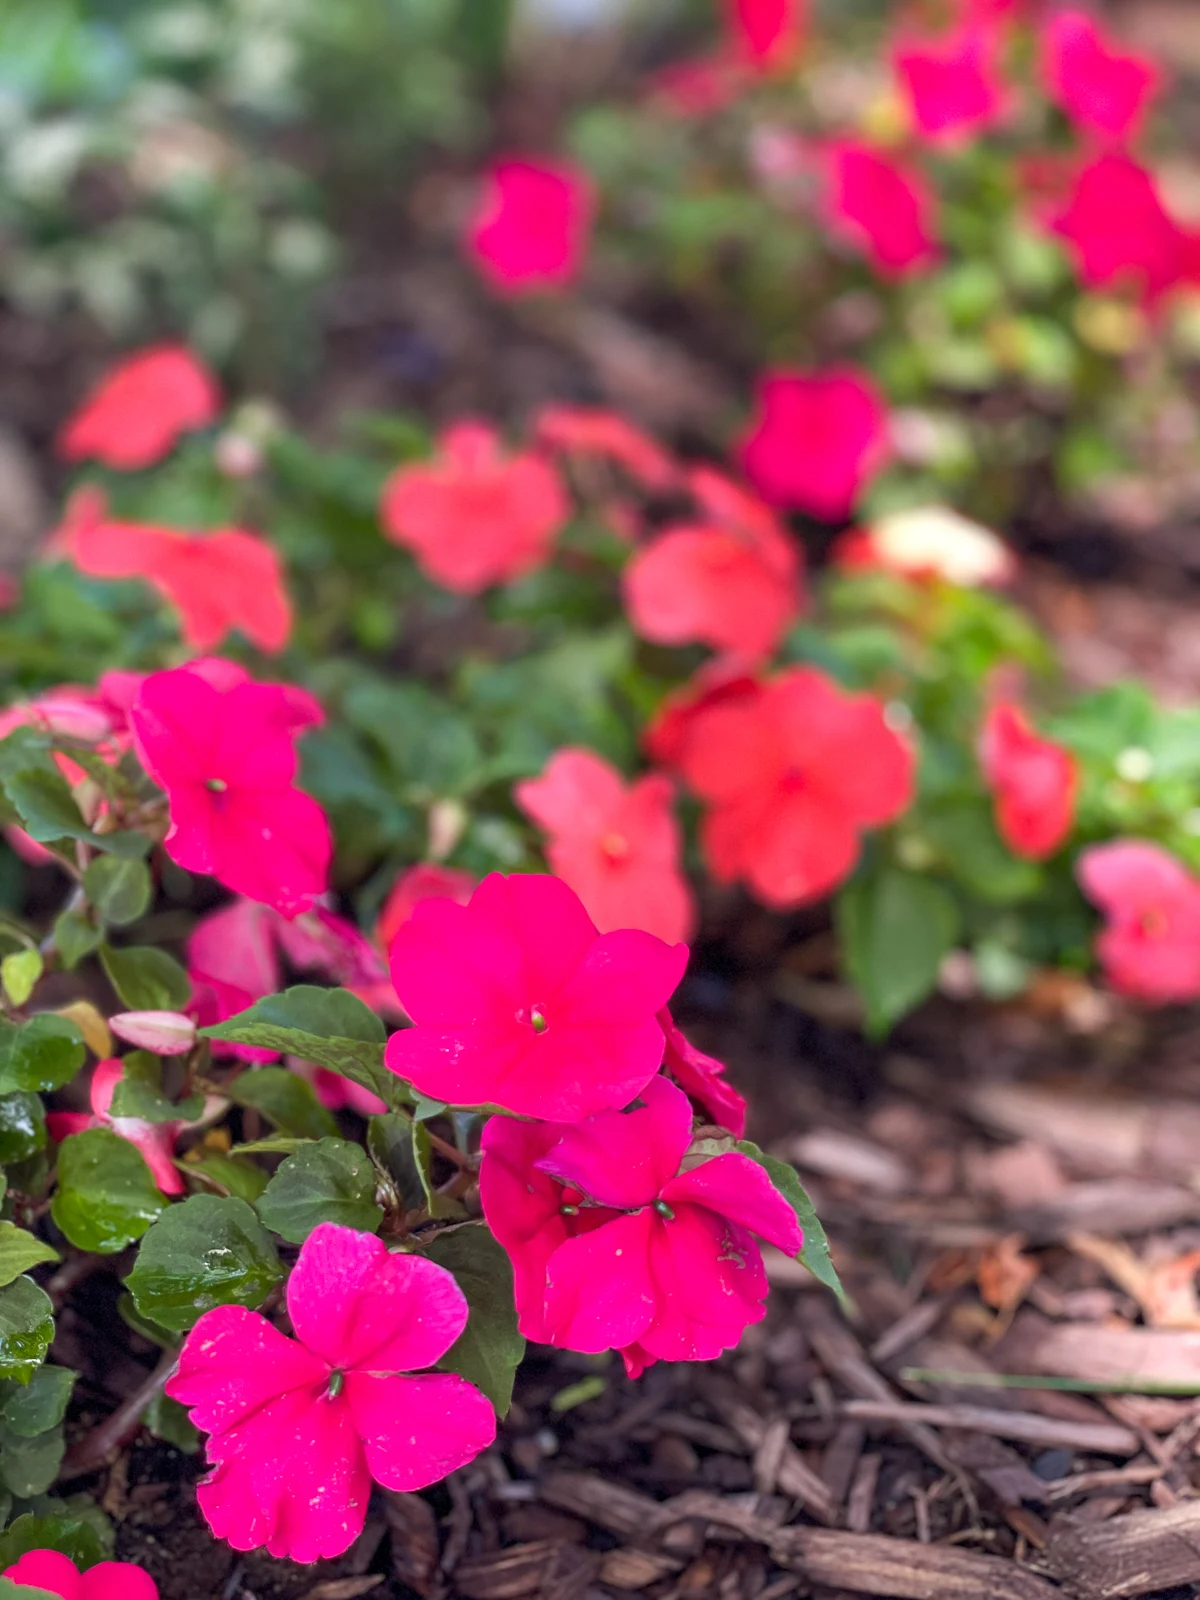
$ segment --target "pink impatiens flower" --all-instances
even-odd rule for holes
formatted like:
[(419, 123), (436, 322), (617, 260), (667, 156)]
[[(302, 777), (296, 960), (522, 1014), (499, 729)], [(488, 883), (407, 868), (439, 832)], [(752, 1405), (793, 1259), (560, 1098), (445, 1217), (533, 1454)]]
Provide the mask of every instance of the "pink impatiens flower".
[(727, 35), (735, 58), (757, 74), (767, 74), (787, 69), (793, 64), (801, 46), (807, 0), (724, 0)]
[(725, 1064), (695, 1047), (685, 1036), (674, 1021), (668, 1009), (664, 1008), (658, 1015), (666, 1037), (665, 1069), (691, 1099), (698, 1102), (715, 1122), (739, 1138), (744, 1137), (748, 1108), (745, 1098), (724, 1081)]
[(171, 858), (188, 870), (211, 874), (229, 888), (290, 915), (307, 909), (326, 887), (332, 840), (324, 813), (315, 800), (295, 787), (295, 733), (320, 717), (315, 701), (283, 686), (252, 682), (230, 662), (210, 668), (182, 668), (151, 674), (143, 683), (130, 713), (138, 754), (148, 775), (167, 792), (171, 825), (164, 844)]
[(1066, 240), (1080, 276), (1089, 287), (1131, 286), (1148, 305), (1162, 299), (1171, 289), (1195, 277), (1200, 251), (1196, 236), (1181, 226), (1166, 210), (1153, 175), (1126, 153), (1110, 151), (1087, 163), (1076, 175), (1074, 188), (1064, 208), (1051, 221), (1052, 228)]
[(747, 1326), (763, 1319), (767, 1283), (755, 1234), (794, 1257), (804, 1242), (796, 1215), (759, 1164), (739, 1152), (722, 1153), (679, 1172), (692, 1138), (692, 1112), (686, 1096), (663, 1077), (646, 1084), (634, 1109), (601, 1113), (571, 1127), (525, 1129), (495, 1117), (485, 1128), (479, 1193), (489, 1225), (513, 1260), (519, 1324), (527, 1336), (586, 1353), (634, 1346), (643, 1364), (647, 1359), (707, 1360), (734, 1346)]
[(1041, 860), (1057, 851), (1070, 832), (1078, 783), (1078, 766), (1069, 751), (1036, 733), (1022, 710), (1012, 703), (999, 701), (989, 709), (981, 732), (979, 754), (984, 776), (995, 797), (995, 815), (998, 832), (1015, 855), (1026, 859)]
[(904, 43), (894, 52), (894, 65), (916, 129), (931, 142), (956, 143), (999, 121), (1006, 110), (1006, 98), (998, 70), (1000, 35), (995, 27), (983, 22), (973, 22), (942, 38)]
[(1116, 991), (1152, 1003), (1183, 1002), (1200, 997), (1200, 881), (1176, 858), (1158, 845), (1138, 840), (1119, 840), (1085, 850), (1077, 860), (1076, 875), (1085, 894), (1104, 911), (1108, 924), (1098, 937), (1096, 948), (1108, 982)]
[(510, 295), (565, 287), (578, 275), (587, 251), (595, 206), (594, 190), (589, 176), (574, 164), (509, 157), (495, 162), (484, 177), (481, 196), (468, 228), (467, 243), (478, 266), (493, 287)]
[(663, 1063), (664, 1033), (655, 1016), (678, 985), (687, 962), (688, 948), (630, 928), (600, 935), (573, 889), (551, 876), (492, 874), (481, 883), (466, 908), (444, 899), (425, 900), (396, 935), (390, 951), (392, 979), (401, 1002), (416, 1026), (390, 1036), (385, 1064), (427, 1096), (462, 1106), (496, 1106), (519, 1115), (567, 1122), (630, 1102)]
[(446, 1372), (412, 1376), (436, 1364), (467, 1325), (468, 1304), (450, 1272), (414, 1254), (390, 1252), (378, 1237), (326, 1222), (309, 1234), (287, 1284), (286, 1305), (296, 1339), (288, 1339), (258, 1312), (222, 1305), (203, 1314), (184, 1342), (177, 1375), (166, 1384), (168, 1394), (190, 1409), (192, 1423), (210, 1435), (205, 1449), (213, 1471), (197, 1487), (197, 1500), (213, 1532), (241, 1551), (265, 1546), (271, 1555), (306, 1562), (342, 1554), (362, 1530), (373, 1480), (398, 1493), (419, 1490), (472, 1460), (495, 1439), (496, 1417), (487, 1399), (463, 1378)]
[(828, 182), (824, 210), (831, 230), (868, 256), (874, 267), (885, 277), (899, 278), (927, 266), (937, 257), (935, 196), (919, 172), (860, 141), (842, 140), (829, 145), (824, 155)]
[(673, 809), (673, 783), (663, 774), (647, 774), (628, 784), (613, 766), (588, 749), (568, 748), (554, 753), (540, 777), (517, 783), (513, 795), (520, 808), (547, 832), (546, 856), (553, 871), (573, 889), (602, 934), (625, 928), (640, 928), (672, 944), (689, 938), (695, 927), (695, 905), (681, 867), (682, 839)]
[(135, 1146), (144, 1158), (160, 1190), (167, 1195), (183, 1193), (186, 1186), (174, 1160), (175, 1145), (182, 1122), (151, 1122), (131, 1117), (113, 1117), (110, 1108), (116, 1088), (124, 1076), (124, 1064), (120, 1059), (112, 1058), (98, 1062), (91, 1079), (90, 1092), (91, 1113), (50, 1111), (45, 1118), (51, 1137), (57, 1142), (88, 1129), (102, 1127), (109, 1129)]
[(194, 355), (183, 346), (161, 345), (143, 351), (114, 367), (65, 426), (58, 440), (59, 454), (68, 461), (94, 459), (117, 470), (140, 470), (162, 459), (184, 432), (208, 426), (218, 416), (219, 398), (213, 377)]
[(1112, 140), (1123, 140), (1132, 134), (1161, 83), (1160, 75), (1153, 62), (1134, 54), (1121, 52), (1108, 41), (1090, 12), (1070, 8), (1051, 16), (1042, 34), (1042, 72), (1050, 94), (1079, 128)]
[(771, 505), (796, 508), (829, 522), (841, 521), (850, 514), (860, 493), (885, 463), (890, 451), (888, 408), (869, 378), (859, 371), (847, 368), (811, 373), (783, 370), (770, 371), (757, 382), (757, 414), (740, 443), (740, 464), (751, 483)]
[(492, 584), (510, 582), (543, 566), (571, 511), (566, 491), (553, 465), (532, 452), (505, 453), (495, 430), (483, 423), (462, 421), (441, 434), (433, 461), (403, 465), (388, 478), (382, 494), (381, 518), (387, 538), (411, 551), (429, 578), (456, 593), (474, 594)]
[(28, 1551), (14, 1564), (4, 1570), (3, 1576), (16, 1585), (57, 1595), (62, 1600), (158, 1600), (157, 1585), (145, 1570), (132, 1563), (112, 1561), (99, 1562), (82, 1573), (66, 1555), (51, 1549), (36, 1549)]

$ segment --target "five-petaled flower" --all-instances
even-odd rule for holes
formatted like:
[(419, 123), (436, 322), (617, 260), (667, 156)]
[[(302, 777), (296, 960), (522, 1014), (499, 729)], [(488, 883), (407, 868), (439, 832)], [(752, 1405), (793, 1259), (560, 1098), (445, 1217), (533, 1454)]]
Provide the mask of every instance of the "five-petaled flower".
[(828, 146), (824, 154), (826, 178), (825, 213), (832, 231), (866, 254), (881, 275), (896, 279), (928, 266), (937, 256), (935, 199), (922, 174), (886, 153), (857, 140), (839, 140)]
[(467, 243), (478, 266), (493, 287), (510, 295), (562, 288), (577, 278), (588, 249), (595, 203), (592, 183), (587, 174), (574, 164), (509, 157), (498, 161), (484, 174), (481, 194), (468, 228)]
[(105, 377), (63, 429), (58, 440), (59, 454), (68, 461), (94, 459), (116, 470), (138, 470), (154, 464), (168, 452), (184, 432), (209, 426), (219, 413), (219, 397), (213, 377), (191, 352), (182, 346), (164, 345), (144, 350), (119, 364)]
[(747, 477), (765, 500), (778, 507), (793, 507), (834, 523), (850, 515), (860, 493), (886, 462), (891, 450), (887, 406), (871, 381), (864, 373), (848, 368), (811, 373), (783, 370), (768, 372), (757, 382), (757, 414), (740, 442), (740, 460)]
[(1021, 709), (1010, 702), (998, 701), (989, 708), (981, 733), (979, 754), (983, 774), (995, 797), (995, 815), (998, 831), (1014, 855), (1037, 861), (1054, 853), (1066, 839), (1072, 824), (1079, 772), (1074, 757), (1061, 746), (1038, 735)]
[(679, 1171), (692, 1139), (693, 1115), (686, 1095), (661, 1076), (646, 1085), (632, 1110), (603, 1112), (573, 1126), (552, 1128), (493, 1118), (484, 1130), (479, 1192), (488, 1222), (513, 1261), (520, 1328), (529, 1337), (587, 1353), (632, 1347), (644, 1359), (707, 1360), (736, 1344), (745, 1328), (765, 1315), (766, 1279), (755, 1234), (793, 1256), (803, 1243), (795, 1211), (774, 1187), (763, 1167), (741, 1152), (728, 1151)]
[(1007, 109), (1007, 99), (998, 69), (1000, 35), (995, 26), (983, 21), (972, 21), (942, 38), (903, 42), (894, 52), (894, 66), (915, 127), (928, 141), (955, 144), (1000, 121)]
[(343, 1553), (362, 1530), (373, 1479), (392, 1491), (411, 1493), (473, 1460), (495, 1437), (496, 1418), (488, 1400), (466, 1380), (449, 1372), (420, 1374), (442, 1358), (467, 1325), (467, 1302), (450, 1272), (415, 1254), (391, 1253), (379, 1237), (323, 1222), (308, 1236), (288, 1281), (285, 1303), (296, 1339), (285, 1338), (263, 1315), (240, 1306), (222, 1305), (203, 1314), (184, 1342), (177, 1373), (167, 1384), (167, 1393), (190, 1409), (193, 1424), (210, 1435), (205, 1448), (212, 1471), (197, 1487), (197, 1500), (212, 1530), (240, 1551), (266, 1546), (272, 1555), (308, 1562)]
[(1086, 163), (1075, 176), (1074, 187), (1065, 205), (1050, 219), (1052, 228), (1067, 241), (1081, 279), (1090, 287), (1132, 287), (1149, 306), (1194, 277), (1200, 256), (1200, 241), (1168, 213), (1153, 175), (1125, 152), (1109, 151)]
[(1153, 63), (1133, 53), (1123, 53), (1109, 42), (1090, 12), (1068, 8), (1049, 17), (1042, 34), (1042, 73), (1050, 94), (1079, 128), (1110, 140), (1122, 140), (1132, 135), (1161, 83), (1160, 74)]
[(661, 1066), (666, 1041), (656, 1015), (679, 983), (689, 955), (685, 944), (670, 945), (646, 932), (627, 928), (600, 935), (573, 889), (551, 876), (491, 874), (464, 907), (442, 898), (423, 901), (395, 936), (390, 953), (392, 977), (399, 999), (416, 1026), (390, 1036), (386, 1064), (425, 1095), (461, 1106), (496, 1106), (518, 1115), (566, 1122), (629, 1103)]
[(1179, 860), (1157, 844), (1136, 840), (1118, 840), (1082, 851), (1075, 868), (1079, 882), (1086, 895), (1104, 911), (1108, 923), (1097, 938), (1096, 949), (1108, 983), (1119, 992), (1150, 1003), (1182, 1002), (1200, 998), (1200, 882)]
[(27, 1550), (15, 1563), (4, 1570), (3, 1576), (22, 1589), (36, 1590), (59, 1596), (61, 1600), (158, 1600), (157, 1585), (147, 1572), (133, 1563), (112, 1561), (100, 1562), (81, 1572), (69, 1557), (55, 1549)]
[(547, 562), (555, 539), (569, 517), (569, 500), (554, 466), (533, 452), (505, 453), (495, 430), (481, 422), (460, 422), (439, 437), (437, 454), (431, 462), (405, 465), (395, 470), (385, 485), (380, 509), (384, 531), (393, 542), (410, 549), (430, 579), (455, 592), (468, 594), (524, 576)]

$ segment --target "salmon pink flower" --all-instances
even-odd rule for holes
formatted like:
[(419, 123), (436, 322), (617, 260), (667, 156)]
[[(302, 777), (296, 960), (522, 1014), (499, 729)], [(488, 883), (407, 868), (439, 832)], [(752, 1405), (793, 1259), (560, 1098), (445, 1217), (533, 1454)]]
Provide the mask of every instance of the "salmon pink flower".
[(421, 862), (407, 869), (399, 875), (388, 894), (375, 927), (375, 939), (384, 952), (388, 952), (396, 934), (412, 915), (419, 903), (431, 898), (447, 898), (460, 905), (467, 905), (476, 886), (477, 878), (464, 870), (446, 867), (434, 862)]
[(671, 489), (678, 476), (678, 468), (670, 454), (650, 436), (616, 413), (600, 408), (554, 404), (544, 408), (536, 418), (534, 436), (541, 445), (570, 457), (598, 458), (612, 462), (651, 493)]
[(67, 461), (94, 459), (116, 470), (139, 470), (154, 464), (168, 453), (183, 433), (211, 425), (219, 411), (219, 397), (213, 376), (187, 348), (175, 345), (161, 345), (144, 350), (114, 367), (65, 426), (58, 439), (58, 453)]
[(1195, 277), (1199, 249), (1196, 237), (1177, 223), (1166, 210), (1153, 176), (1126, 153), (1110, 151), (1087, 163), (1076, 175), (1074, 188), (1064, 208), (1050, 220), (1052, 228), (1066, 240), (1080, 277), (1089, 287), (1132, 286), (1147, 304), (1153, 304), (1175, 287)]
[(1006, 98), (998, 67), (1000, 35), (995, 28), (977, 20), (942, 38), (907, 42), (894, 51), (894, 66), (916, 128), (929, 141), (943, 143), (958, 143), (1001, 120), (1006, 110)]
[(467, 243), (477, 265), (492, 287), (507, 295), (561, 289), (577, 278), (587, 252), (595, 207), (594, 190), (589, 176), (575, 164), (531, 160), (512, 157), (496, 161), (484, 176), (481, 196), (468, 228)]
[[(331, 849), (329, 825), (318, 803), (294, 786), (297, 762), (294, 741), (298, 717), (311, 722), (315, 702), (282, 686), (250, 682), (239, 668), (227, 675), (222, 662), (214, 669), (180, 668), (150, 675), (142, 685), (130, 714), (139, 757), (148, 775), (167, 792), (171, 825), (164, 844), (171, 858), (188, 870), (211, 874), (229, 888), (289, 915), (307, 909), (325, 889)], [(222, 687), (209, 680), (214, 671)]]
[(1156, 844), (1134, 840), (1119, 840), (1083, 851), (1075, 868), (1082, 890), (1105, 914), (1108, 924), (1098, 937), (1096, 949), (1107, 980), (1116, 991), (1150, 1003), (1184, 1002), (1200, 998), (1200, 881), (1176, 858)]
[(487, 1399), (465, 1379), (450, 1373), (413, 1374), (434, 1366), (463, 1332), (469, 1311), (451, 1273), (418, 1255), (390, 1251), (378, 1237), (325, 1222), (308, 1235), (288, 1282), (285, 1300), (295, 1339), (286, 1338), (262, 1315), (239, 1306), (220, 1306), (203, 1314), (184, 1342), (177, 1375), (166, 1384), (167, 1394), (189, 1408), (193, 1424), (210, 1435), (205, 1448), (212, 1471), (197, 1487), (197, 1500), (212, 1530), (240, 1551), (266, 1546), (271, 1555), (306, 1562), (342, 1554), (362, 1530), (373, 1479), (391, 1491), (408, 1493), (427, 1486), (474, 1459), (495, 1437), (496, 1417)]
[(825, 212), (831, 230), (866, 255), (881, 276), (899, 278), (930, 265), (936, 258), (936, 198), (921, 174), (888, 155), (856, 140), (841, 140), (829, 145), (824, 153), (827, 181)]
[(540, 777), (518, 783), (513, 790), (517, 805), (549, 835), (545, 853), (552, 870), (579, 896), (588, 914), (602, 934), (625, 928), (642, 929), (671, 944), (690, 938), (695, 922), (695, 904), (681, 868), (682, 841), (672, 805), (672, 781), (662, 774), (647, 774), (628, 784), (614, 767), (590, 750), (570, 748), (554, 753)]
[(57, 1595), (62, 1600), (158, 1600), (157, 1585), (145, 1570), (132, 1563), (111, 1561), (100, 1562), (81, 1573), (70, 1558), (56, 1550), (37, 1549), (28, 1551), (15, 1563), (3, 1571), (3, 1576), (18, 1586)]
[(1011, 550), (996, 534), (947, 507), (930, 506), (887, 513), (840, 538), (833, 551), (835, 564), (844, 571), (883, 571), (916, 581), (935, 579), (965, 588), (1001, 587), (1011, 582), (1016, 574), (1016, 560)]
[(635, 1345), (639, 1356), (670, 1360), (708, 1360), (735, 1345), (746, 1327), (763, 1319), (767, 1283), (755, 1234), (794, 1257), (803, 1244), (795, 1213), (754, 1160), (733, 1151), (679, 1171), (692, 1137), (692, 1112), (686, 1096), (662, 1076), (646, 1084), (634, 1109), (596, 1114), (580, 1124), (554, 1130), (558, 1137), (522, 1171), (513, 1161), (512, 1140), (505, 1129), (485, 1128), (480, 1194), (489, 1225), (513, 1258), (521, 1329), (536, 1329), (553, 1345), (590, 1353)]
[(1090, 12), (1070, 8), (1052, 15), (1042, 32), (1042, 73), (1050, 95), (1081, 130), (1119, 141), (1131, 136), (1160, 85), (1160, 75), (1154, 63), (1137, 55), (1120, 52), (1105, 36)]
[(600, 935), (573, 889), (551, 876), (491, 874), (479, 885), (466, 908), (441, 898), (422, 902), (395, 936), (390, 953), (392, 978), (401, 1003), (416, 1025), (389, 1038), (385, 1064), (427, 1096), (462, 1106), (495, 1106), (521, 1116), (568, 1121), (627, 1104), (657, 1071), (663, 1060), (664, 1036), (656, 1016), (680, 981), (689, 955), (685, 944), (669, 945), (642, 930), (624, 929)]
[(756, 74), (770, 74), (790, 68), (794, 63), (801, 45), (807, 0), (724, 0), (726, 31), (734, 56)]
[(701, 468), (690, 474), (690, 483), (701, 506), (703, 520), (670, 527), (635, 553), (624, 573), (624, 591), (631, 624), (641, 636), (663, 645), (699, 642), (755, 660), (771, 653), (801, 608), (800, 565), (797, 549), (769, 508), (712, 469)]
[(850, 514), (861, 491), (884, 465), (890, 453), (888, 414), (885, 402), (867, 376), (853, 369), (830, 369), (816, 374), (776, 369), (761, 377), (756, 388), (758, 413), (742, 439), (739, 452), (742, 468), (753, 486), (773, 506), (794, 507), (829, 522), (841, 521)]
[(702, 739), (706, 712), (719, 705), (751, 704), (756, 702), (760, 689), (759, 680), (736, 658), (725, 657), (706, 662), (683, 686), (666, 697), (643, 733), (643, 746), (653, 761), (679, 772), (687, 771), (698, 732)]
[(744, 1097), (724, 1081), (725, 1064), (701, 1051), (690, 1042), (675, 1023), (668, 1009), (664, 1008), (658, 1015), (666, 1037), (665, 1069), (691, 1099), (700, 1103), (715, 1122), (739, 1138), (744, 1137), (748, 1108)]
[(174, 1195), (184, 1192), (186, 1186), (174, 1161), (174, 1152), (179, 1130), (185, 1125), (182, 1121), (154, 1123), (138, 1118), (112, 1115), (110, 1109), (115, 1090), (124, 1077), (124, 1064), (120, 1059), (112, 1058), (97, 1062), (90, 1084), (91, 1113), (50, 1111), (45, 1119), (51, 1136), (57, 1142), (88, 1129), (104, 1126), (136, 1147), (143, 1157), (162, 1193)]
[(986, 781), (994, 793), (997, 830), (1015, 856), (1038, 861), (1056, 852), (1070, 832), (1078, 784), (1078, 766), (1072, 755), (1058, 744), (1038, 736), (1019, 707), (1001, 700), (991, 706), (984, 723), (980, 743), (980, 762)]
[(384, 486), (381, 511), (384, 530), (392, 542), (410, 549), (429, 578), (458, 593), (475, 594), (491, 584), (509, 582), (545, 565), (555, 538), (571, 514), (566, 492), (554, 467), (529, 451), (506, 456), (495, 431), (483, 423), (462, 422), (442, 433), (433, 462), (400, 466)]
[(70, 537), (69, 554), (80, 571), (99, 578), (142, 578), (179, 612), (183, 638), (194, 650), (214, 649), (235, 629), (264, 652), (279, 652), (287, 642), (293, 618), (277, 551), (265, 539), (239, 529), (222, 529), (209, 534), (188, 534), (169, 528), (103, 520), (78, 527)]
[(815, 668), (795, 667), (761, 684), (753, 693), (719, 700), (695, 714), (681, 750), (680, 770), (695, 792), (710, 805), (700, 835), (710, 867), (720, 883), (743, 879), (766, 904), (784, 909), (818, 899), (846, 879), (859, 859), (861, 830), (893, 821), (908, 805), (913, 792), (914, 758), (910, 746), (888, 726), (883, 706), (869, 694), (848, 694)]

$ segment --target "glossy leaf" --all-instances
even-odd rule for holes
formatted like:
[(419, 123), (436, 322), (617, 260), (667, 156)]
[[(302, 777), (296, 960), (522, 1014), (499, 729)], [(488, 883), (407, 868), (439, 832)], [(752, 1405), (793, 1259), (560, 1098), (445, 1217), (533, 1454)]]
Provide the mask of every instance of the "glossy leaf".
[(106, 1254), (115, 1254), (143, 1235), (167, 1204), (137, 1148), (107, 1128), (92, 1128), (64, 1139), (57, 1152), (57, 1190), (52, 1203), (53, 1220), (70, 1241), (81, 1249)]
[(262, 999), (243, 1012), (216, 1025), (199, 1031), (201, 1036), (279, 1051), (340, 1073), (387, 1099), (395, 1097), (398, 1080), (382, 1065), (386, 1031), (381, 1020), (360, 999), (343, 989), (324, 989), (309, 985), (300, 985)]
[(468, 1224), (440, 1234), (426, 1249), (427, 1257), (452, 1272), (471, 1309), (465, 1331), (438, 1364), (444, 1370), (455, 1372), (472, 1382), (490, 1399), (498, 1414), (504, 1416), (510, 1407), (515, 1373), (525, 1352), (525, 1340), (517, 1331), (512, 1265), (507, 1254), (484, 1225)]
[(84, 822), (67, 783), (58, 773), (35, 769), (25, 769), (4, 779), (4, 792), (20, 816), (22, 825), (31, 838), (43, 844), (52, 844), (64, 839), (72, 839), (87, 843), (96, 849), (131, 858), (142, 858), (149, 850), (149, 840), (142, 834), (131, 832), (96, 833)]
[(44, 1359), (54, 1332), (53, 1309), (48, 1295), (27, 1276), (20, 1276), (0, 1290), (0, 1378), (11, 1379), (20, 1384), (27, 1384)]
[(804, 1242), (797, 1259), (821, 1282), (832, 1290), (842, 1302), (846, 1303), (845, 1293), (831, 1259), (828, 1238), (796, 1171), (790, 1164), (764, 1152), (752, 1141), (740, 1140), (731, 1148), (749, 1157), (765, 1169), (774, 1186), (793, 1208), (804, 1233)]
[(285, 1068), (269, 1066), (242, 1073), (230, 1086), (228, 1092), (236, 1104), (258, 1110), (275, 1126), (287, 1134), (314, 1139), (337, 1136), (337, 1124), (331, 1113), (320, 1104), (310, 1084)]
[(301, 1244), (319, 1223), (330, 1222), (367, 1232), (376, 1232), (384, 1216), (375, 1199), (376, 1176), (373, 1164), (360, 1146), (339, 1139), (328, 1138), (306, 1145), (282, 1162), (256, 1205), (263, 1224), (291, 1243)]
[(8, 1283), (34, 1266), (48, 1262), (57, 1262), (60, 1258), (58, 1252), (46, 1242), (9, 1221), (0, 1221), (0, 1287)]
[[(109, 1554), (94, 1527), (81, 1517), (38, 1515), (28, 1512), (16, 1518), (0, 1536), (0, 1568), (10, 1567), (29, 1551), (39, 1549), (55, 1549), (66, 1555), (83, 1571), (105, 1559)], [(30, 1595), (41, 1592), (20, 1587), (14, 1591), (24, 1600)]]
[(63, 1421), (77, 1375), (72, 1369), (60, 1366), (42, 1365), (37, 1368), (28, 1384), (23, 1386), (7, 1380), (0, 1388), (0, 1420), (7, 1432), (20, 1437), (33, 1438)]
[(196, 1094), (175, 1103), (162, 1093), (162, 1063), (154, 1054), (138, 1050), (124, 1056), (124, 1075), (115, 1088), (109, 1110), (114, 1117), (131, 1117), (154, 1123), (191, 1120), (200, 1116), (204, 1104), (203, 1095)]
[(138, 1312), (165, 1329), (181, 1333), (190, 1328), (204, 1312), (218, 1305), (259, 1306), (283, 1276), (275, 1245), (245, 1200), (198, 1194), (167, 1209), (146, 1235), (126, 1283)]
[(0, 1093), (49, 1091), (61, 1087), (72, 1080), (84, 1062), (85, 1050), (82, 1032), (75, 1022), (53, 1013), (45, 1013), (33, 1017), (19, 1027), (0, 1036)]
[(183, 968), (165, 951), (152, 946), (131, 946), (118, 949), (106, 944), (100, 948), (101, 962), (112, 986), (128, 1010), (181, 1010), (191, 997), (191, 984)]
[(26, 1160), (45, 1147), (47, 1140), (44, 1107), (40, 1097), (34, 1093), (16, 1092), (0, 1095), (0, 1163), (6, 1166)]

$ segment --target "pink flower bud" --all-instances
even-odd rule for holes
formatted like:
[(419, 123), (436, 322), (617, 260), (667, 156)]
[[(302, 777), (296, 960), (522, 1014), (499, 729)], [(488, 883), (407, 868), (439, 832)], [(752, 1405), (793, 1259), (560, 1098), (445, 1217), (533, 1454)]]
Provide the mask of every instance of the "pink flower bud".
[(123, 1040), (144, 1049), (163, 1055), (170, 1056), (186, 1054), (194, 1044), (196, 1036), (196, 1023), (190, 1018), (180, 1013), (162, 1010), (149, 1010), (124, 1013), (109, 1018), (109, 1025), (113, 1033)]

